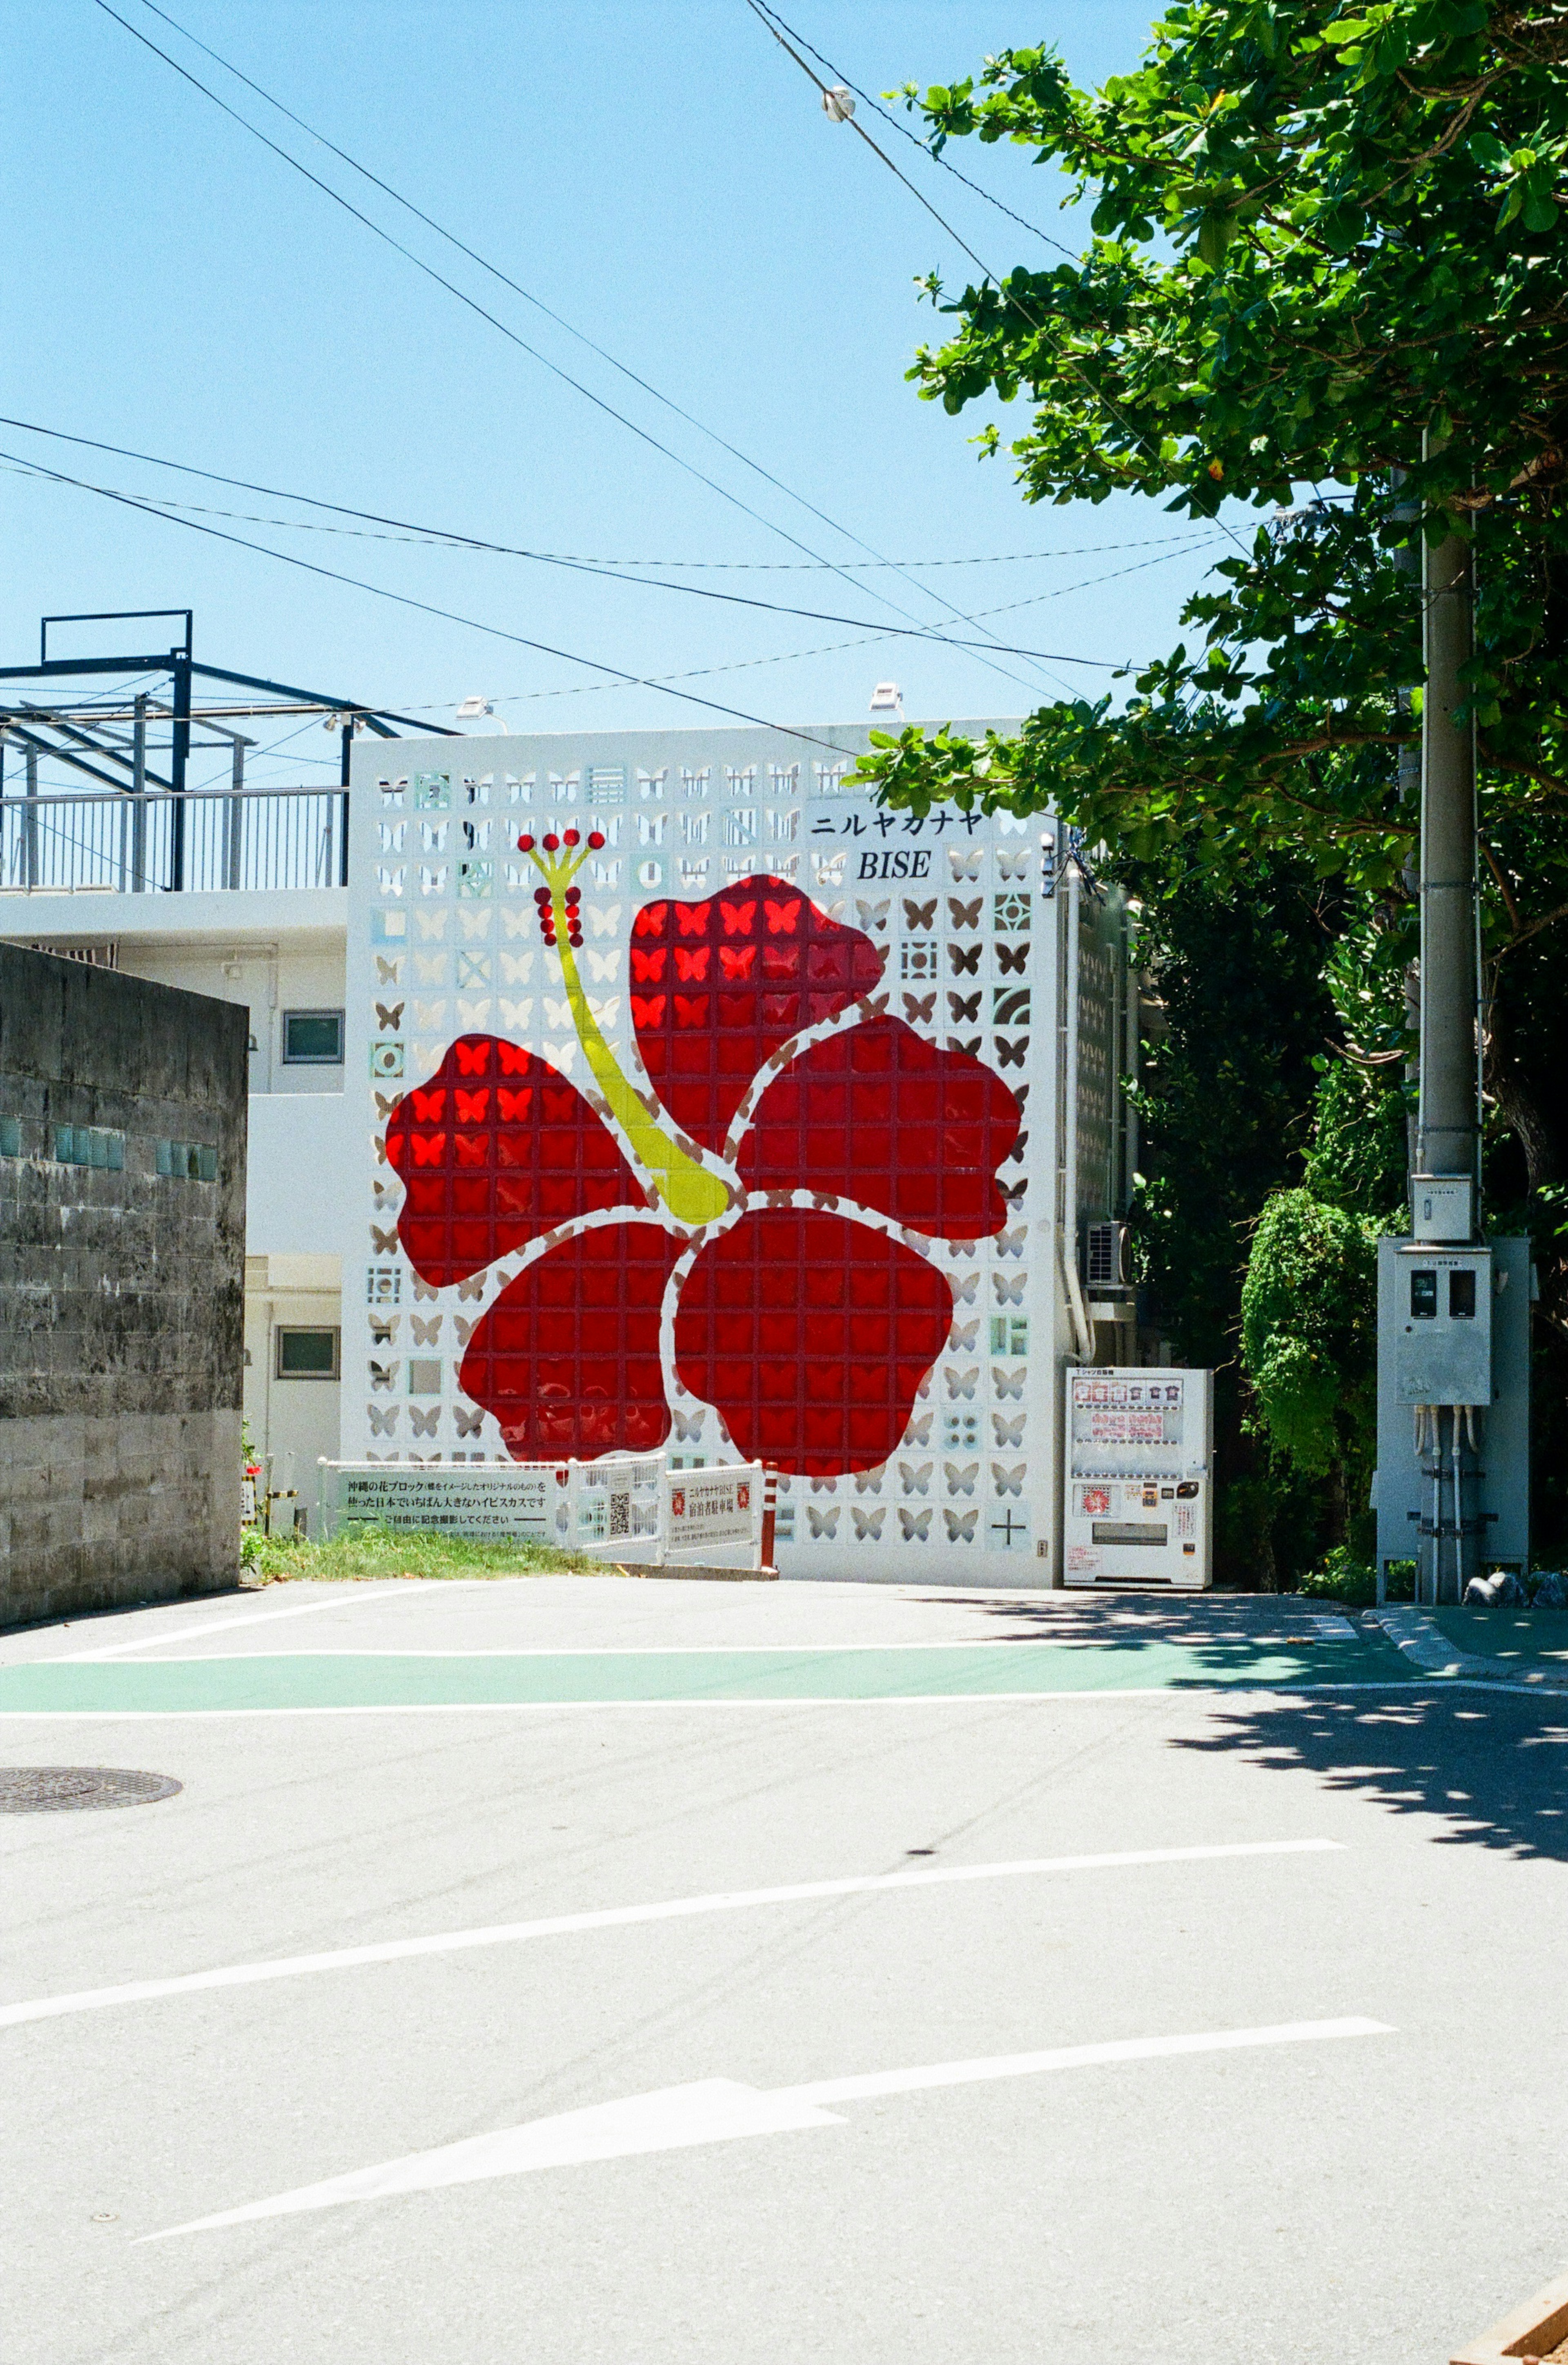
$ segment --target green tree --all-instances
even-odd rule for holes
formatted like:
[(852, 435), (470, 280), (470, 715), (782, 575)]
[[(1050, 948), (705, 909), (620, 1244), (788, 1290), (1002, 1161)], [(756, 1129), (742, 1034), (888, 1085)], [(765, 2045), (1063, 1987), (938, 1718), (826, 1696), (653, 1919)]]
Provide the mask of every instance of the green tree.
[(1280, 1192), (1268, 1202), (1254, 1235), (1242, 1296), (1242, 1352), (1262, 1425), (1279, 1457), (1305, 1476), (1328, 1480), (1328, 1544), (1350, 1541), (1352, 1514), (1364, 1507), (1375, 1443), (1375, 1346), (1370, 1311), (1375, 1290), (1377, 1223), (1338, 1206), (1327, 1205), (1304, 1188)]
[(1008, 445), (1025, 499), (1060, 503), (1131, 490), (1202, 519), (1240, 501), (1269, 516), (1218, 564), (1184, 614), (1193, 642), (1146, 666), (1126, 706), (1068, 701), (1041, 707), (1011, 742), (910, 730), (880, 739), (861, 774), (916, 811), (941, 795), (1034, 810), (1050, 801), (1099, 839), (1148, 860), (1181, 842), (1223, 874), (1270, 847), (1302, 854), (1377, 909), (1383, 965), (1396, 974), (1414, 950), (1406, 876), (1416, 814), (1400, 791), (1397, 754), (1416, 728), (1405, 686), (1420, 685), (1418, 608), (1408, 569), (1420, 523), (1473, 537), (1480, 587), (1471, 702), (1479, 734), (1492, 1092), (1524, 1152), (1531, 1191), (1555, 1179), (1562, 1149), (1542, 1108), (1541, 1048), (1512, 1013), (1530, 1003), (1529, 972), (1568, 912), (1568, 433), (1562, 362), (1568, 328), (1568, 247), (1558, 215), (1568, 149), (1568, 17), (1473, 0), (1392, 0), (1344, 13), (1320, 0), (1186, 0), (1156, 26), (1139, 70), (1085, 94), (1046, 48), (1003, 50), (975, 79), (907, 96), (938, 145), (957, 136), (1014, 143), (1067, 171), (1092, 202), (1092, 241), (1082, 259), (946, 294), (927, 283), (952, 331), (915, 359), (920, 393), (955, 413), (985, 396), (1030, 401), (1031, 418)]
[(1325, 960), (1340, 922), (1340, 897), (1314, 878), (1310, 865), (1282, 857), (1258, 862), (1245, 881), (1192, 874), (1181, 861), (1120, 865), (1122, 880), (1140, 901), (1139, 954), (1157, 1003), (1138, 1088), (1141, 1172), (1132, 1216), (1148, 1317), (1183, 1360), (1215, 1371), (1215, 1450), (1219, 1504), (1217, 1547), (1222, 1572), (1249, 1585), (1293, 1573), (1313, 1548), (1317, 1524), (1308, 1488), (1269, 1468), (1239, 1360), (1242, 1286), (1251, 1233), (1270, 1194), (1302, 1180), (1325, 1048), (1338, 1039), (1336, 1010), (1324, 979)]

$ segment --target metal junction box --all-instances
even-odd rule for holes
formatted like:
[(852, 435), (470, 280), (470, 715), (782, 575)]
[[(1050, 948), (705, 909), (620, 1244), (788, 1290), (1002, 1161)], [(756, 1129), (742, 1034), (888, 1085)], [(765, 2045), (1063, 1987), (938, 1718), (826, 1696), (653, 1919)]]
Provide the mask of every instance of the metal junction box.
[(1472, 1177), (1416, 1175), (1410, 1178), (1411, 1233), (1415, 1241), (1467, 1244), (1474, 1238), (1474, 1184)]
[(1395, 1398), (1400, 1405), (1490, 1406), (1493, 1400), (1492, 1316), (1494, 1293), (1493, 1258), (1489, 1248), (1445, 1249), (1426, 1243), (1400, 1246), (1394, 1259)]
[[(1462, 1558), (1472, 1572), (1501, 1565), (1521, 1571), (1529, 1566), (1530, 1319), (1532, 1272), (1529, 1239), (1495, 1236), (1482, 1249), (1443, 1248), (1388, 1236), (1379, 1241), (1378, 1463), (1373, 1492), (1379, 1566), (1427, 1558), (1442, 1549), (1448, 1586), (1439, 1597), (1452, 1598), (1452, 1527), (1435, 1536), (1437, 1525), (1459, 1519)], [(1446, 1407), (1463, 1406), (1459, 1513), (1453, 1510), (1453, 1416)], [(1434, 1471), (1439, 1449), (1445, 1468), (1434, 1508)], [(1430, 1417), (1412, 1408), (1423, 1405), (1438, 1407), (1437, 1434)], [(1474, 1313), (1462, 1311), (1473, 1275)]]
[(1212, 1578), (1212, 1374), (1206, 1371), (1125, 1367), (1077, 1367), (1067, 1373), (1063, 1576), (1069, 1586), (1138, 1581), (1184, 1589), (1206, 1589)]

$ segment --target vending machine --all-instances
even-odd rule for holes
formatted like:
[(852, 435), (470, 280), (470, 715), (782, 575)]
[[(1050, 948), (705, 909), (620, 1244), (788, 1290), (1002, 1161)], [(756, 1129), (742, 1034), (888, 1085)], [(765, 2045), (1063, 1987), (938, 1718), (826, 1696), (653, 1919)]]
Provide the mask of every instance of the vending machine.
[(1203, 1370), (1075, 1367), (1066, 1373), (1064, 1574), (1067, 1586), (1137, 1583), (1180, 1589), (1205, 1589), (1212, 1582), (1212, 1373)]

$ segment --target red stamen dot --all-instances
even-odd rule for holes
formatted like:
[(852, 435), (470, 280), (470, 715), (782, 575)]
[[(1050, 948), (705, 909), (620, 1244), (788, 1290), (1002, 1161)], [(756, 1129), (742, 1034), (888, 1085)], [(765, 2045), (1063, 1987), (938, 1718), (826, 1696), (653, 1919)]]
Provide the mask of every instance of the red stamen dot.
[(579, 833), (574, 828), (568, 828), (565, 834), (565, 844), (569, 847), (577, 846), (579, 842)]
[(525, 834), (519, 836), (517, 844), (519, 850), (527, 853), (533, 849), (534, 840), (532, 835)]
[(534, 900), (541, 908), (547, 906), (551, 900), (550, 891), (546, 888), (542, 887), (534, 891)]
[(589, 834), (588, 843), (590, 849), (597, 850), (602, 848), (606, 842), (604, 833), (598, 831), (594, 831)]
[(545, 851), (553, 853), (558, 849), (560, 841), (553, 832), (543, 838), (543, 845)]
[(581, 902), (580, 891), (574, 887), (566, 891), (565, 896), (565, 902), (568, 908), (575, 908)]

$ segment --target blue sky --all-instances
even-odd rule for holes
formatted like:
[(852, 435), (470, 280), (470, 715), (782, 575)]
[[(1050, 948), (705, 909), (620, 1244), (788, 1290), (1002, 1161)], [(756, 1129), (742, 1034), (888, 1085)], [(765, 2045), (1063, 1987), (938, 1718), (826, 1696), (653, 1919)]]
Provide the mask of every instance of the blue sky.
[[(934, 320), (912, 283), (932, 266), (960, 281), (969, 266), (850, 130), (829, 124), (812, 88), (740, 0), (366, 6), (360, 0), (171, 0), (171, 13), (633, 368), (839, 521), (839, 533), (756, 479), (311, 146), (135, 0), (114, 0), (122, 13), (588, 387), (826, 558), (927, 560), (1049, 553), (1014, 564), (828, 574), (560, 383), (251, 140), (88, 0), (47, 0), (9, 16), (7, 138), (0, 150), (9, 296), (0, 410), (54, 428), (465, 533), (598, 559), (729, 562), (681, 579), (875, 622), (890, 617), (878, 589), (923, 622), (947, 622), (935, 592), (972, 611), (1028, 600), (991, 630), (1030, 649), (1114, 662), (1170, 646), (1180, 602), (1215, 553), (1212, 533), (1132, 500), (1053, 510), (1025, 506), (1005, 462), (980, 463), (969, 439), (981, 422), (918, 401), (902, 371)], [(483, 692), (514, 731), (716, 720), (647, 688), (596, 687), (599, 673), (202, 537), (171, 522), (0, 468), (2, 645), (10, 663), (31, 654), (42, 611), (193, 605), (199, 656), (449, 721), (457, 700)], [(693, 674), (689, 688), (769, 721), (858, 720), (877, 679), (898, 679), (911, 717), (1021, 713), (1042, 696), (1105, 684), (1103, 670), (1005, 660), (1011, 679), (959, 650), (735, 608), (504, 558), (209, 517), (207, 521), (487, 624), (644, 675)], [(1021, 10), (1016, 0), (863, 0), (852, 10), (790, 0), (789, 18), (864, 89), (955, 77), (1005, 43), (1050, 39), (1084, 82), (1130, 66), (1148, 29), (1148, 0)], [(279, 517), (280, 505), (0, 429), (0, 450), (134, 493)], [(996, 268), (1047, 252), (900, 142), (910, 173)], [(1014, 150), (960, 149), (963, 168), (1050, 230), (1061, 190)], [(280, 748), (271, 777), (310, 779), (337, 751), (313, 729)]]

